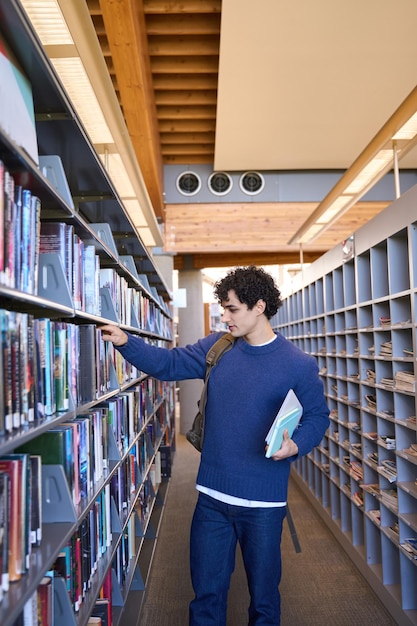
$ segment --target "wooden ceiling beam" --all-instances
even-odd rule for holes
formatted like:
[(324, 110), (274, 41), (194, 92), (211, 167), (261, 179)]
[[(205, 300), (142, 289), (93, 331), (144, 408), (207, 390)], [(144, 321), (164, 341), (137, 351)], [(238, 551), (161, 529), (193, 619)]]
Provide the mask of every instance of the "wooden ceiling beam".
[(160, 119), (159, 126), (161, 138), (163, 138), (165, 134), (170, 133), (176, 134), (179, 133), (215, 133), (215, 119), (204, 120), (196, 119), (168, 119), (170, 120)]
[(163, 219), (164, 214), (163, 191), (163, 170), (159, 139), (159, 133), (148, 48), (143, 0), (100, 0), (104, 24), (117, 78), (117, 83), (127, 127), (149, 195), (155, 213), (158, 218)]
[(167, 74), (171, 73), (178, 74), (185, 74), (189, 73), (194, 74), (213, 74), (217, 75), (219, 62), (217, 55), (207, 56), (200, 55), (195, 57), (185, 56), (171, 56), (165, 57), (155, 56), (151, 58), (151, 67), (154, 78), (158, 73)]
[(91, 14), (90, 4), (89, 7), (90, 15), (91, 15), (95, 30), (97, 37), (98, 35), (99, 41), (100, 41), (107, 38), (106, 33), (105, 27), (101, 13), (95, 15)]
[(213, 164), (214, 158), (214, 146), (213, 149), (213, 153), (209, 153), (204, 155), (188, 154), (181, 155), (177, 154), (170, 154), (164, 155), (164, 163), (171, 165), (179, 165), (190, 166), (190, 164)]
[(169, 36), (173, 34), (176, 36), (203, 35), (218, 35), (220, 31), (220, 14), (171, 14), (147, 15), (146, 20), (147, 31), (149, 36)]
[(186, 36), (182, 37), (178, 36), (174, 37), (165, 36), (161, 37), (157, 36), (152, 36), (148, 38), (149, 52), (150, 56), (205, 56), (213, 56), (218, 57), (219, 53), (219, 36)]
[(155, 75), (153, 80), (155, 92), (172, 90), (179, 91), (217, 91), (217, 83), (218, 85), (217, 75), (213, 74), (206, 74), (202, 75), (198, 74), (194, 75), (188, 74), (178, 74), (176, 75), (170, 73), (162, 75), (160, 74)]
[(192, 143), (201, 144), (205, 144), (209, 143), (214, 145), (214, 132), (201, 133), (191, 132), (184, 133), (172, 132), (166, 133), (161, 133), (161, 143), (163, 146), (173, 144), (188, 144)]
[(88, 8), (91, 15), (94, 16), (98, 15), (101, 16), (101, 12), (100, 1), (98, 0), (87, 0), (88, 2)]
[(155, 92), (155, 101), (157, 106), (165, 105), (166, 106), (189, 105), (193, 106), (204, 105), (208, 105), (215, 106), (217, 99), (217, 91), (213, 90), (191, 91), (174, 90), (176, 91), (159, 91)]
[(210, 13), (212, 12), (221, 13), (221, 0), (182, 0), (178, 1), (166, 0), (143, 0), (144, 10), (145, 14), (163, 14), (167, 13), (171, 14), (176, 13)]
[[(255, 265), (279, 265), (300, 263), (300, 254), (296, 251), (287, 251), (285, 252), (255, 252), (217, 253), (178, 255), (174, 256), (174, 270), (181, 270), (202, 269), (212, 267), (227, 267)], [(323, 254), (323, 250), (303, 252), (303, 263), (310, 263), (314, 261)]]
[(181, 119), (205, 119), (216, 120), (216, 107), (212, 105), (203, 106), (199, 105), (182, 106), (166, 105), (157, 105), (158, 118), (161, 120), (175, 118), (176, 120)]
[(207, 154), (212, 151), (214, 145), (208, 145), (201, 143), (200, 144), (194, 143), (190, 143), (188, 144), (162, 145), (162, 152), (164, 155), (175, 154)]

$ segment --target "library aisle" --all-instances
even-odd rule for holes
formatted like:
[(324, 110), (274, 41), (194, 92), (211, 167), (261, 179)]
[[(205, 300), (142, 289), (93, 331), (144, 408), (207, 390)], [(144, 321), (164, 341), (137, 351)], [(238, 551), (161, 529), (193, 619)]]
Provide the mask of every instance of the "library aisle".
[[(282, 598), (282, 617), (281, 626), (321, 626), (326, 623), (335, 626), (392, 626), (396, 624), (318, 515), (294, 483), (290, 482), (290, 509), (301, 551), (296, 553), (288, 524), (284, 524), (282, 547), (283, 561), (283, 579), (280, 587)], [(179, 435), (167, 501), (139, 626), (188, 626), (188, 604), (193, 595), (189, 575), (189, 554), (188, 543), (191, 518), (196, 498), (195, 479), (199, 459), (199, 455), (186, 440), (184, 436)], [(239, 553), (229, 596), (229, 609), (227, 626), (245, 626), (247, 622), (248, 595), (244, 570)]]

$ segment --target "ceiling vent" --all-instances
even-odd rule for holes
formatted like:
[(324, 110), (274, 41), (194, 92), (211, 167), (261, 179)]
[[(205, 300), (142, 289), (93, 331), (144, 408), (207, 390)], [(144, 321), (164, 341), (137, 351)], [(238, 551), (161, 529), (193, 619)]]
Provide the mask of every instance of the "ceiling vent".
[(233, 186), (233, 182), (231, 177), (227, 173), (223, 172), (215, 172), (210, 175), (208, 180), (208, 184), (209, 188), (215, 195), (220, 196), (227, 195), (225, 194), (229, 193)]
[(186, 171), (179, 175), (176, 182), (176, 187), (180, 193), (186, 196), (192, 196), (198, 193), (201, 187), (201, 180), (198, 175), (191, 171)]
[(240, 179), (239, 183), (241, 190), (245, 193), (249, 195), (257, 195), (263, 190), (265, 183), (263, 176), (257, 172), (251, 171), (243, 174)]

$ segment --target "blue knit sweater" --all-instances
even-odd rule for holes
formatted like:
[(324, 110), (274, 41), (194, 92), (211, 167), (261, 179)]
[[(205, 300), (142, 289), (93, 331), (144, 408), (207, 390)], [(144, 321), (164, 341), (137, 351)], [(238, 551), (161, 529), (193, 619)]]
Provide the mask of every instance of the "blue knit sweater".
[[(298, 456), (305, 455), (319, 444), (329, 424), (329, 412), (323, 393), (323, 386), (318, 374), (318, 367), (314, 358), (304, 353), (278, 333), (276, 340), (263, 346), (251, 346), (242, 337), (236, 340), (231, 350), (225, 353), (211, 372), (207, 394), (205, 439), (197, 479), (198, 484), (236, 497), (269, 502), (283, 502), (287, 500), (288, 479), (291, 461), (299, 457), (292, 457), (278, 462), (265, 458), (265, 437), (289, 389), (294, 390), (303, 407), (303, 415), (299, 426), (292, 436), (298, 447)], [(213, 333), (192, 345), (167, 349), (149, 345), (139, 337), (129, 335), (128, 343), (119, 349), (123, 357), (143, 371), (161, 380), (205, 379), (205, 355), (222, 333)]]

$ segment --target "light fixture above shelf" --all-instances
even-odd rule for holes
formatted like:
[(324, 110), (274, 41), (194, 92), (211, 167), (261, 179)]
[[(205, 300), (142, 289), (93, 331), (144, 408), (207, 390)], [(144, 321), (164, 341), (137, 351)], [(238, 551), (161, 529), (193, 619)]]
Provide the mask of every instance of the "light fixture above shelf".
[(412, 91), (359, 156), (347, 170), (314, 211), (289, 241), (288, 244), (298, 243), (302, 244), (311, 242), (315, 239), (355, 204), (389, 171), (394, 170), (395, 182), (395, 192), (396, 198), (400, 196), (398, 169), (398, 161), (417, 145), (417, 86)]

